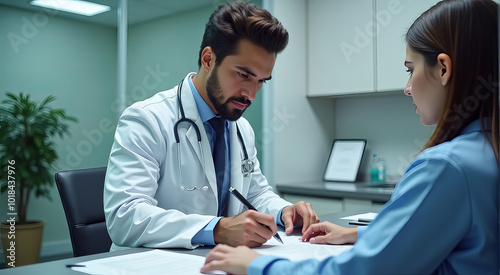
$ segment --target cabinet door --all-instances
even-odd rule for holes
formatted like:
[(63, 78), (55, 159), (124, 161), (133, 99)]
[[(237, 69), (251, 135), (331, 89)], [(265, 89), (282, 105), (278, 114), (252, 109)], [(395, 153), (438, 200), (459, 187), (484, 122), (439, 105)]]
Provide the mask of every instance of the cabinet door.
[(406, 48), (405, 35), (407, 30), (419, 15), (438, 2), (437, 0), (421, 0), (417, 1), (407, 0), (375, 0), (377, 13), (374, 18), (377, 26), (376, 58), (377, 92), (392, 91), (402, 91), (406, 85), (409, 76), (404, 65), (406, 53)]
[(372, 0), (308, 0), (308, 55), (309, 59), (308, 70), (308, 96), (320, 96), (337, 95), (370, 92), (374, 92), (374, 55), (373, 38), (375, 33), (372, 22), (373, 8)]

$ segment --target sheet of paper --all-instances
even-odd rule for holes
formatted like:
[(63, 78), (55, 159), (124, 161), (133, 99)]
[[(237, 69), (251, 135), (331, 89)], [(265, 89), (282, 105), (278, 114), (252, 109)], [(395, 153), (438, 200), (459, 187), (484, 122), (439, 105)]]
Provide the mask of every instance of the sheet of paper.
[[(125, 255), (106, 258), (77, 263), (86, 267), (72, 267), (73, 270), (89, 274), (105, 274), (109, 275), (116, 274), (124, 275), (141, 274), (201, 274), (199, 271), (204, 263), (205, 257), (172, 252), (160, 250), (149, 251)], [(224, 272), (214, 272), (210, 274), (227, 274)]]
[(285, 233), (283, 229), (279, 229), (278, 232), (284, 244), (279, 243), (278, 241), (272, 238), (261, 247), (255, 248), (252, 250), (264, 255), (272, 255), (287, 258), (294, 261), (298, 261), (313, 258), (321, 260), (330, 256), (337, 255), (352, 248), (352, 245), (340, 245), (318, 244), (312, 244), (308, 242), (301, 242), (302, 233), (298, 230), (295, 230), (292, 234), (288, 235)]
[(361, 218), (362, 219), (375, 219), (378, 213), (370, 212), (366, 213), (349, 216), (343, 217), (340, 219), (349, 220), (357, 220)]

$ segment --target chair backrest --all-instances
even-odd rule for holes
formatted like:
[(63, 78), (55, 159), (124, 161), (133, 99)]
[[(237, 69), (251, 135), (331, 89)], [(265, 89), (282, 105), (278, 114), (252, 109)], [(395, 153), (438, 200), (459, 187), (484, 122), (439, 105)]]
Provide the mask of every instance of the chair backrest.
[(60, 171), (55, 174), (55, 179), (65, 212), (69, 228), (74, 257), (104, 252), (108, 252), (112, 243), (108, 233), (105, 221), (103, 202), (103, 193), (106, 167), (98, 168)]

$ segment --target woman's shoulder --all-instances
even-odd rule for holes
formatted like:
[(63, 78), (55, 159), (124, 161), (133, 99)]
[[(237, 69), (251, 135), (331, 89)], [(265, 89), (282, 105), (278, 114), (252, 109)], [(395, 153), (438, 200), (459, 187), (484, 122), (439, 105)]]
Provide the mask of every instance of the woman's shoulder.
[(493, 150), (487, 139), (481, 131), (474, 131), (459, 135), (450, 141), (445, 142), (427, 149), (417, 156), (417, 158), (444, 158), (452, 160), (471, 159), (489, 157), (493, 156), (494, 158)]
[(473, 131), (458, 136), (451, 141), (445, 142), (427, 149), (422, 152), (413, 160), (408, 169), (408, 171), (416, 167), (423, 162), (435, 162), (442, 163), (449, 166), (453, 166), (457, 170), (464, 174), (468, 174), (474, 172), (491, 171), (487, 174), (493, 173), (498, 175), (498, 166), (492, 147), (484, 135), (481, 131)]

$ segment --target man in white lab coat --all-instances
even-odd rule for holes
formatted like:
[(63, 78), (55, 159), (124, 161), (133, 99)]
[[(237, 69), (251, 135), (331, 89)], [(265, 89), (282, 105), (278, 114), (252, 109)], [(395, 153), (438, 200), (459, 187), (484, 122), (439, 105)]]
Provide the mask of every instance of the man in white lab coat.
[[(134, 104), (125, 110), (119, 121), (107, 169), (104, 194), (104, 206), (108, 231), (113, 242), (112, 251), (121, 247), (136, 247), (140, 246), (161, 248), (172, 247), (195, 248), (200, 245), (213, 245), (220, 243), (253, 247), (262, 245), (276, 233), (277, 224), (283, 225), (288, 233), (292, 231), (294, 226), (303, 226), (303, 232), (313, 223), (320, 222), (310, 204), (302, 202), (293, 205), (276, 195), (261, 172), (257, 156), (254, 133), (247, 120), (241, 117), (265, 81), (270, 80), (277, 53), (281, 52), (288, 42), (288, 34), (279, 21), (265, 10), (246, 2), (233, 2), (219, 7), (212, 15), (207, 24), (199, 55), (199, 71), (188, 75), (173, 89), (161, 92), (148, 99)], [(236, 188), (258, 211), (245, 211), (242, 203), (229, 193), (229, 187)], [(220, 130), (212, 124), (214, 119), (221, 123)]]

